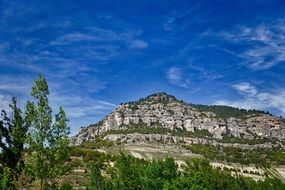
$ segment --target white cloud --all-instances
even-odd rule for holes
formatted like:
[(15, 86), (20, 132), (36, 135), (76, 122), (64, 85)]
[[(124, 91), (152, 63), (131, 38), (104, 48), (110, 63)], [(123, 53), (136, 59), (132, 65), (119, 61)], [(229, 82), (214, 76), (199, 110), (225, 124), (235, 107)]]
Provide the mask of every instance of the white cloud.
[(0, 84), (0, 90), (11, 91), (15, 91), (19, 92), (19, 91), (23, 92), (21, 91), (25, 91), (27, 90), (27, 86), (23, 86), (18, 84), (9, 84), (5, 83), (7, 84)]
[(134, 48), (143, 49), (147, 48), (148, 47), (148, 43), (142, 40), (132, 40), (130, 46)]
[(246, 109), (251, 109), (264, 110), (268, 108), (269, 107), (266, 107), (259, 101), (253, 98), (247, 98), (243, 99), (234, 101), (228, 100), (219, 100), (214, 102), (213, 105), (224, 105), (234, 107)]
[(219, 100), (213, 103), (213, 104), (220, 105), (226, 105), (234, 107), (249, 109), (255, 109), (264, 110), (273, 109), (277, 110), (283, 115), (285, 115), (285, 89), (271, 90), (273, 91), (267, 92), (262, 92), (258, 90), (255, 86), (247, 82), (236, 84), (231, 86), (243, 94), (243, 98), (236, 100)]
[(250, 68), (254, 70), (262, 70), (270, 68), (274, 66), (285, 62), (285, 46), (284, 48), (285, 40), (285, 29), (284, 31), (285, 20), (279, 20), (272, 23), (266, 23), (251, 27), (247, 26), (238, 26), (230, 30), (219, 32), (208, 31), (202, 34), (201, 37), (209, 36), (221, 38), (227, 42), (232, 43), (238, 47), (242, 46), (242, 48), (236, 48), (239, 50), (229, 49), (225, 49), (226, 53), (227, 52), (241, 60), (243, 64)]
[(89, 116), (93, 116), (95, 121), (95, 118), (98, 113), (102, 113), (105, 114), (112, 111), (115, 107), (114, 103), (112, 106), (111, 103), (109, 103), (110, 105), (108, 105), (100, 103), (101, 102), (97, 100), (95, 101), (89, 105), (82, 105), (84, 106), (79, 105), (70, 107), (65, 106), (65, 109), (69, 118), (69, 119), (73, 120), (74, 119), (82, 119)]
[(253, 96), (257, 94), (257, 90), (255, 86), (251, 85), (252, 84), (245, 82), (243, 82), (238, 84), (232, 85), (235, 89), (236, 89), (243, 93), (245, 93), (249, 95), (249, 96)]
[(31, 77), (27, 75), (23, 75), (19, 76), (20, 75), (5, 74), (1, 74), (0, 77), (0, 92), (3, 92), (14, 95), (19, 95), (21, 96), (28, 93), (31, 87), (31, 85), (33, 81)]
[(64, 34), (65, 35), (59, 37), (54, 41), (51, 42), (52, 45), (59, 45), (66, 44), (74, 42), (83, 41), (96, 41), (97, 39), (94, 35), (81, 33), (79, 32), (72, 32), (74, 33), (70, 33)]
[[(209, 12), (204, 9), (202, 13), (200, 10), (202, 6), (203, 7), (204, 6), (202, 2), (201, 1), (191, 2), (191, 7), (184, 7), (187, 9), (176, 10), (172, 12), (171, 11), (169, 16), (165, 18), (165, 21), (161, 24), (163, 24), (162, 27), (167, 31), (172, 31), (185, 30), (190, 24), (195, 23), (206, 23), (209, 19), (208, 20), (204, 19), (202, 15), (206, 14), (206, 16)], [(197, 11), (199, 11), (199, 14), (196, 14)]]
[(269, 105), (274, 108), (278, 109), (283, 112), (284, 115), (285, 113), (285, 90), (276, 93), (259, 93), (257, 97), (260, 101), (262, 101), (264, 105)]
[(148, 47), (148, 43), (145, 41), (139, 38), (139, 36), (143, 33), (140, 31), (134, 30), (122, 32), (117, 32), (110, 30), (105, 29), (96, 27), (89, 27), (86, 32), (78, 32), (78, 31), (67, 33), (63, 35), (58, 37), (53, 41), (51, 41), (50, 45), (63, 45), (70, 44), (76, 42), (100, 42), (105, 44), (109, 44), (113, 42), (120, 42), (126, 45), (130, 48), (139, 49), (144, 49)]
[(182, 69), (176, 67), (172, 67), (167, 71), (166, 76), (169, 82), (174, 85), (177, 86), (185, 88), (189, 88), (191, 84), (191, 82), (189, 78), (185, 76), (185, 75), (182, 70)]

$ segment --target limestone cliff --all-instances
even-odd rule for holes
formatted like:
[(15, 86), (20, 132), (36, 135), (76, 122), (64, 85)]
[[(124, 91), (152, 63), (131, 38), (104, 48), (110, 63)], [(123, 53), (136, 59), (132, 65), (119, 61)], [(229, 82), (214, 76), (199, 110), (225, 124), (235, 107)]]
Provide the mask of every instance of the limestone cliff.
[(143, 128), (164, 129), (168, 131), (175, 131), (177, 135), (185, 133), (190, 134), (194, 137), (196, 133), (203, 131), (208, 140), (210, 138), (213, 142), (216, 140), (220, 140), (226, 137), (231, 138), (249, 139), (249, 140), (266, 138), (283, 140), (285, 137), (285, 128), (283, 119), (261, 111), (249, 110), (241, 110), (224, 106), (215, 106), (217, 107), (195, 105), (186, 103), (177, 99), (173, 96), (163, 93), (156, 93), (138, 101), (125, 103), (117, 107), (112, 113), (107, 116), (100, 122), (85, 128), (81, 128), (80, 132), (76, 136), (72, 137), (71, 142), (74, 145), (78, 145), (85, 141), (92, 140), (99, 136), (105, 136), (115, 131), (117, 134), (129, 129)]

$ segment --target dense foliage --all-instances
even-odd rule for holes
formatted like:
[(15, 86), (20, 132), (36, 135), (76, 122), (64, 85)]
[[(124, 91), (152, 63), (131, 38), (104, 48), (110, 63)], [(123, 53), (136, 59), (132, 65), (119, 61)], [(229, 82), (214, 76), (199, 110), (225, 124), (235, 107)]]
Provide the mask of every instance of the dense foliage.
[(1, 186), (11, 187), (15, 188), (16, 184), (15, 184), (10, 181), (15, 181), (19, 178), (19, 174), (21, 173), (24, 168), (23, 154), (24, 148), (24, 142), (26, 135), (27, 129), (28, 129), (26, 125), (24, 125), (24, 121), (22, 115), (22, 111), (17, 106), (16, 98), (12, 98), (12, 102), (10, 105), (12, 112), (11, 117), (8, 117), (8, 114), (3, 109), (2, 111), (0, 123), (0, 166), (3, 165), (0, 168)]
[(209, 138), (213, 136), (209, 131), (204, 129), (202, 130), (195, 130), (195, 132), (193, 132), (182, 130), (171, 130), (167, 128), (159, 127), (148, 127), (144, 125), (138, 124), (131, 124), (131, 125), (126, 127), (122, 126), (121, 129), (117, 130), (111, 130), (104, 133), (103, 136), (109, 134), (129, 134), (133, 133), (150, 134), (160, 134), (176, 136), (188, 137), (192, 137)]
[(208, 161), (203, 159), (196, 159), (188, 160), (186, 164), (182, 170), (179, 170), (177, 165), (172, 158), (167, 158), (164, 160), (159, 160), (147, 161), (138, 159), (122, 154), (116, 158), (114, 167), (110, 167), (106, 169), (106, 173), (104, 176), (99, 172), (101, 168), (97, 165), (93, 163), (90, 167), (90, 182), (89, 189), (101, 189), (124, 190), (157, 190), (161, 189), (168, 190), (213, 190), (252, 190), (285, 190), (285, 185), (280, 180), (273, 178), (268, 178), (263, 181), (254, 182), (254, 180), (237, 175), (234, 178), (228, 171), (224, 171), (220, 169), (216, 169), (210, 166)]
[(64, 173), (66, 168), (64, 164), (69, 157), (68, 152), (69, 152), (68, 147), (69, 139), (68, 141), (69, 128), (67, 125), (67, 119), (64, 111), (60, 106), (59, 112), (56, 116), (53, 123), (52, 113), (52, 109), (49, 105), (48, 97), (49, 93), (48, 85), (44, 77), (40, 76), (38, 80), (36, 80), (34, 85), (32, 88), (32, 92), (31, 94), (34, 99), (34, 102), (28, 101), (26, 108), (26, 115), (25, 120), (30, 129), (29, 130), (28, 140), (29, 156), (27, 159), (27, 170), (30, 175), (40, 180), (40, 189), (48, 188), (56, 183), (55, 179)]
[(231, 117), (235, 117), (241, 119), (245, 119), (252, 116), (257, 116), (263, 114), (269, 114), (271, 113), (257, 110), (249, 110), (236, 108), (228, 106), (216, 105), (208, 105), (194, 104), (190, 104), (190, 105), (198, 110), (198, 111), (203, 112), (212, 112), (216, 114), (216, 117), (224, 119), (227, 119)]
[(281, 165), (285, 165), (285, 154), (284, 150), (280, 149), (280, 147), (269, 149), (262, 148), (258, 149), (247, 150), (239, 148), (231, 147), (216, 146), (210, 145), (193, 144), (191, 145), (183, 145), (183, 147), (190, 150), (194, 153), (202, 155), (211, 160), (224, 161), (230, 162), (233, 163), (250, 164), (254, 164), (262, 166), (269, 166), (273, 164)]
[(233, 135), (225, 134), (224, 134), (222, 139), (217, 139), (218, 142), (225, 143), (232, 143), (247, 144), (251, 145), (258, 144), (270, 143), (277, 144), (278, 141), (280, 143), (281, 141), (276, 138), (260, 137), (256, 137), (252, 139), (248, 139), (235, 137)]

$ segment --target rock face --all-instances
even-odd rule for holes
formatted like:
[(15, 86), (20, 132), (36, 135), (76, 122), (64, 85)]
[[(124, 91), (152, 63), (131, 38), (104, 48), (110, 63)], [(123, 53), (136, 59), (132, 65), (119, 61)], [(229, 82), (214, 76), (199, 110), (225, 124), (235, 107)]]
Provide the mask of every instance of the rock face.
[(221, 139), (225, 136), (248, 139), (263, 138), (273, 138), (281, 140), (285, 139), (285, 129), (284, 122), (281, 118), (270, 115), (263, 112), (256, 112), (239, 111), (244, 114), (242, 118), (233, 116), (229, 112), (227, 117), (220, 118), (216, 113), (208, 111), (201, 111), (197, 106), (180, 101), (173, 96), (163, 93), (158, 93), (149, 96), (136, 102), (132, 102), (121, 104), (119, 107), (100, 122), (92, 126), (85, 128), (81, 128), (80, 132), (71, 139), (71, 144), (76, 145), (80, 144), (85, 141), (93, 140), (98, 136), (108, 132), (121, 130), (138, 127), (155, 128), (162, 128), (171, 131), (184, 131), (191, 132), (194, 134), (198, 131), (207, 131), (212, 135), (212, 139)]

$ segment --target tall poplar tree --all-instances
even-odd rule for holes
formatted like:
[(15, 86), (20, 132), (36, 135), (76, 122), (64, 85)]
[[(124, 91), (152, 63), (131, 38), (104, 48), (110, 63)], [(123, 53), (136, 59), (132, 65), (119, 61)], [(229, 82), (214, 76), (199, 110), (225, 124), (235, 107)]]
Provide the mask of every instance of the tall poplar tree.
[(62, 107), (56, 115), (53, 123), (52, 109), (49, 105), (48, 97), (49, 93), (48, 85), (44, 77), (40, 75), (32, 88), (31, 94), (34, 99), (34, 102), (30, 101), (27, 102), (26, 111), (26, 116), (25, 120), (29, 127), (30, 128), (28, 136), (28, 146), (30, 153), (27, 159), (27, 170), (31, 175), (40, 180), (40, 185), (41, 189), (49, 189), (55, 182), (56, 177), (62, 175), (65, 171), (65, 163), (69, 157), (68, 139), (69, 129), (65, 112)]

